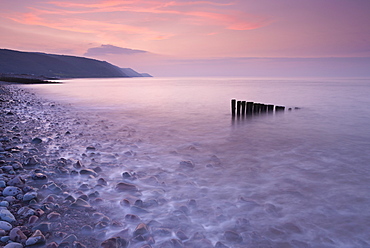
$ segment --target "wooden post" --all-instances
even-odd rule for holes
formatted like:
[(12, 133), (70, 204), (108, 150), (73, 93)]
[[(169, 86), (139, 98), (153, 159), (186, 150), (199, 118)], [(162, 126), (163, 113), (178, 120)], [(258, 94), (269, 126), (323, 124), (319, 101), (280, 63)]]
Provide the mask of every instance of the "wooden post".
[(263, 104), (259, 105), (261, 106), (261, 113), (266, 113), (267, 111), (267, 105)]
[(274, 105), (267, 105), (267, 109), (269, 113), (273, 112), (274, 108)]
[(241, 105), (241, 101), (237, 101), (237, 116), (240, 116)]
[(276, 106), (275, 109), (276, 112), (280, 112), (285, 110), (285, 106)]
[(236, 106), (236, 99), (232, 99), (231, 102), (231, 108), (232, 116), (235, 116)]
[(246, 110), (246, 101), (242, 101), (241, 104), (241, 113), (244, 117)]
[(261, 105), (260, 103), (254, 103), (253, 108), (254, 115), (255, 114), (259, 114), (260, 113)]
[(247, 102), (246, 105), (246, 111), (247, 115), (251, 115), (253, 111), (253, 104), (255, 103), (251, 102)]

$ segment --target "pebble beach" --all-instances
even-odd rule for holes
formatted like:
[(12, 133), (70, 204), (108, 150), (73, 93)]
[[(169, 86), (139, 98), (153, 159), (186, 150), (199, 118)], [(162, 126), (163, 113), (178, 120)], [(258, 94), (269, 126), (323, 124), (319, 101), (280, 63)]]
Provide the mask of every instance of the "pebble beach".
[[(25, 247), (45, 247), (49, 248), (64, 247), (134, 247), (143, 248), (158, 247), (162, 248), (169, 247), (229, 247), (219, 241), (214, 244), (202, 234), (194, 230), (188, 231), (189, 226), (182, 225), (181, 221), (188, 222), (186, 214), (196, 209), (197, 201), (190, 199), (171, 215), (168, 215), (166, 224), (161, 223), (154, 219), (150, 221), (145, 217), (157, 206), (166, 202), (162, 192), (154, 191), (156, 196), (144, 201), (141, 197), (140, 181), (160, 187), (162, 183), (155, 177), (124, 170), (124, 166), (117, 165), (121, 171), (121, 180), (109, 183), (109, 176), (104, 173), (104, 163), (98, 163), (98, 156), (114, 157), (119, 154), (104, 154), (99, 145), (93, 142), (94, 128), (104, 129), (104, 125), (88, 123), (74, 114), (67, 106), (41, 99), (31, 92), (14, 84), (2, 83), (0, 90), (1, 113), (0, 150), (0, 247), (12, 248)], [(242, 237), (236, 232), (229, 230), (224, 233), (224, 239), (237, 245), (242, 242)], [(180, 161), (179, 166), (186, 170), (191, 170), (195, 165), (190, 161)], [(129, 159), (134, 156), (134, 150), (123, 151), (123, 156)], [(122, 211), (123, 219), (111, 219), (117, 211)], [(127, 136), (129, 140), (135, 130), (126, 127)], [(99, 197), (113, 191), (111, 203), (108, 196)], [(82, 152), (75, 151), (76, 143)], [(117, 193), (121, 200), (117, 201)], [(129, 145), (132, 141), (126, 141)], [(69, 154), (66, 159), (65, 154)]]

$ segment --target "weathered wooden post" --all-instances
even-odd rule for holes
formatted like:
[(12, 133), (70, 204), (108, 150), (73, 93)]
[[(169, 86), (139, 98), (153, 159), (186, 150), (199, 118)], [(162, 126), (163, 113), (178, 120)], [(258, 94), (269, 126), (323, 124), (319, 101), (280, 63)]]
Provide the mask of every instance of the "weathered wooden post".
[(241, 104), (241, 113), (244, 117), (246, 110), (246, 101), (242, 101)]
[(237, 116), (240, 116), (241, 105), (241, 101), (237, 101)]
[(267, 105), (267, 109), (269, 113), (272, 113), (274, 109), (274, 105)]
[(276, 112), (281, 112), (285, 110), (285, 106), (276, 106), (275, 109)]
[(247, 102), (246, 105), (246, 111), (247, 115), (251, 115), (253, 111), (253, 104), (255, 103), (251, 102)]
[(236, 99), (232, 99), (231, 102), (231, 108), (232, 116), (235, 116), (236, 106)]
[(263, 104), (260, 105), (261, 109), (261, 113), (266, 113), (267, 111), (267, 105)]
[(254, 103), (253, 108), (254, 115), (255, 114), (259, 114), (260, 112), (261, 106), (260, 105), (262, 104), (258, 103)]

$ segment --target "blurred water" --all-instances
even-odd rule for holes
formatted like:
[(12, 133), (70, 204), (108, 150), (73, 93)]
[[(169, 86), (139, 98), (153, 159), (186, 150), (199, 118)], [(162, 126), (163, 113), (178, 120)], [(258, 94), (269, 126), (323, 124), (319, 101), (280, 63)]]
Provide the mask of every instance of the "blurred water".
[[(197, 232), (203, 233), (214, 245), (218, 240), (232, 247), (370, 247), (370, 234), (368, 230), (370, 222), (370, 193), (369, 189), (370, 169), (370, 97), (370, 79), (259, 79), (225, 78), (138, 78), (134, 79), (87, 79), (69, 80), (60, 85), (38, 85), (30, 86), (51, 99), (71, 104), (86, 118), (90, 118), (89, 132), (91, 136), (88, 142), (95, 142), (103, 156), (94, 159), (96, 163), (107, 164), (106, 177), (113, 183), (122, 180), (121, 173), (126, 170), (137, 173), (140, 179), (135, 182), (143, 189), (140, 198), (144, 201), (155, 199), (162, 204), (141, 216), (146, 223), (154, 219), (175, 231), (181, 229), (190, 237)], [(230, 102), (231, 98), (293, 107), (292, 111), (276, 114), (231, 119)], [(224, 236), (225, 230), (231, 230), (241, 235), (244, 241), (233, 243)], [(118, 204), (122, 196), (113, 192), (105, 192), (112, 204)], [(179, 162), (188, 160), (194, 162), (195, 168), (183, 168)], [(124, 219), (125, 211), (111, 214), (118, 219)], [(75, 149), (75, 156), (80, 156), (84, 148), (81, 144), (80, 150)], [(108, 168), (108, 163), (117, 165)]]

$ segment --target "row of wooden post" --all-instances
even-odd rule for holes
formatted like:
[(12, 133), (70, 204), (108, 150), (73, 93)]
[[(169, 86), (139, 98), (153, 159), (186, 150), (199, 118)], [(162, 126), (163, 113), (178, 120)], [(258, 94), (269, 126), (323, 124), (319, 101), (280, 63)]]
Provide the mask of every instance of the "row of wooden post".
[(273, 113), (273, 112), (275, 108), (275, 112), (285, 111), (285, 106), (276, 106), (269, 104), (256, 103), (252, 102), (240, 101), (235, 100), (237, 99), (232, 99), (231, 102), (231, 108), (232, 116), (249, 115), (263, 113)]

